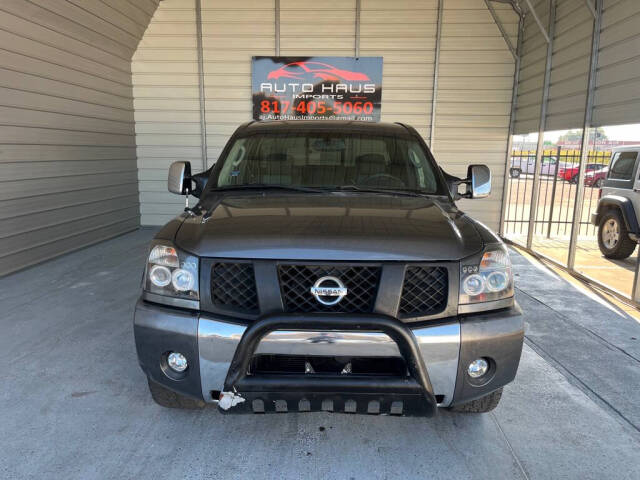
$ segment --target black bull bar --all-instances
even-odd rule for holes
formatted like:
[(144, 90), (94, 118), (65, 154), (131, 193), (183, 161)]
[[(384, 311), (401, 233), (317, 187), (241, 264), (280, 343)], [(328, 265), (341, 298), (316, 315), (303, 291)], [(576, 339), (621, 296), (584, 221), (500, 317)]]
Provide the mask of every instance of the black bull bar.
[[(225, 413), (264, 413), (306, 411), (330, 411), (350, 413), (385, 413), (403, 415), (432, 416), (436, 414), (437, 403), (425, 364), (415, 337), (406, 325), (394, 318), (376, 315), (343, 317), (326, 315), (269, 316), (256, 321), (247, 328), (238, 344), (226, 377), (223, 391), (220, 396), (219, 409)], [(252, 358), (261, 340), (269, 333), (278, 330), (297, 330), (378, 331), (386, 334), (395, 342), (407, 366), (409, 376), (391, 376), (290, 374), (248, 374)]]

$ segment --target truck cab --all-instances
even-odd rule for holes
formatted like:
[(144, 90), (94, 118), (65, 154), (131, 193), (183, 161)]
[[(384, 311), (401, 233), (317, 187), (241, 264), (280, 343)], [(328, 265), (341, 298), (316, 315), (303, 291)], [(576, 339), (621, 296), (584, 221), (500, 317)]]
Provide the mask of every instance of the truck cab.
[(176, 162), (170, 168), (168, 186), (171, 193), (196, 195), (200, 201), (160, 229), (150, 246), (140, 297), (135, 309), (134, 330), (139, 362), (146, 375), (153, 400), (166, 407), (200, 408), (211, 403), (225, 413), (272, 413), (318, 411), (350, 413), (433, 416), (442, 407), (464, 412), (488, 412), (499, 403), (503, 387), (515, 378), (523, 343), (524, 324), (514, 297), (514, 284), (508, 250), (498, 236), (457, 208), (456, 199), (487, 197), (491, 188), (491, 171), (484, 165), (470, 165), (465, 179), (445, 174), (416, 130), (406, 125), (342, 121), (278, 121), (245, 123), (233, 134), (213, 169), (193, 176), (188, 162)]

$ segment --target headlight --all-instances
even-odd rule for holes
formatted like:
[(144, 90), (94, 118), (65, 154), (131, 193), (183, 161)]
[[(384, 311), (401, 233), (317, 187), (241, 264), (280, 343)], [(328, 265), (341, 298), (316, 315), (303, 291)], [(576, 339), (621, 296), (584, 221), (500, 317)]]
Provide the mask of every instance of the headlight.
[[(461, 313), (473, 311), (496, 309), (506, 305), (496, 305), (493, 301), (508, 299), (512, 299), (514, 293), (512, 269), (508, 251), (504, 245), (490, 245), (481, 257), (462, 260), (461, 268), (459, 302)], [(483, 308), (482, 303), (487, 303)]]
[[(165, 244), (155, 244), (150, 251), (144, 277), (144, 290), (149, 293), (169, 297), (199, 301), (199, 296), (198, 276), (199, 268), (198, 258), (194, 256), (178, 250), (173, 246)], [(166, 303), (175, 303), (170, 301)]]

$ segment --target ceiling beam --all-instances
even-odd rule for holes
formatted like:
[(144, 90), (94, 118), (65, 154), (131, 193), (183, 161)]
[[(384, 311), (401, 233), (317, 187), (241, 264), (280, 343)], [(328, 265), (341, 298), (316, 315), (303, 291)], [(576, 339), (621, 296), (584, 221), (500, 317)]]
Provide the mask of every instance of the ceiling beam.
[(519, 57), (514, 46), (511, 40), (495, 10), (490, 0), (484, 0), (487, 7), (505, 42), (507, 45), (515, 61)]
[(531, 3), (531, 0), (525, 0), (533, 17), (539, 28), (546, 41), (547, 44), (551, 43), (550, 42), (550, 38), (538, 15), (537, 14)]

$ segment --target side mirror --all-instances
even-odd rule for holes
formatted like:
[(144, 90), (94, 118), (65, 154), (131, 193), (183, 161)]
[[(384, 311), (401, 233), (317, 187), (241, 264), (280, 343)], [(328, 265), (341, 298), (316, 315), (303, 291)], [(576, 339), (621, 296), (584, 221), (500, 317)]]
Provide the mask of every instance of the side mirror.
[(210, 168), (210, 169), (200, 173), (192, 175), (191, 179), (193, 183), (193, 189), (191, 195), (197, 198), (201, 198), (201, 196), (206, 186), (213, 167)]
[(470, 165), (468, 168), (467, 178), (466, 180), (469, 186), (468, 193), (470, 198), (484, 198), (490, 195), (491, 191), (491, 170), (485, 165)]
[(181, 195), (188, 195), (191, 191), (191, 169), (190, 162), (186, 161), (178, 161), (171, 164), (168, 175), (168, 188), (169, 192)]

